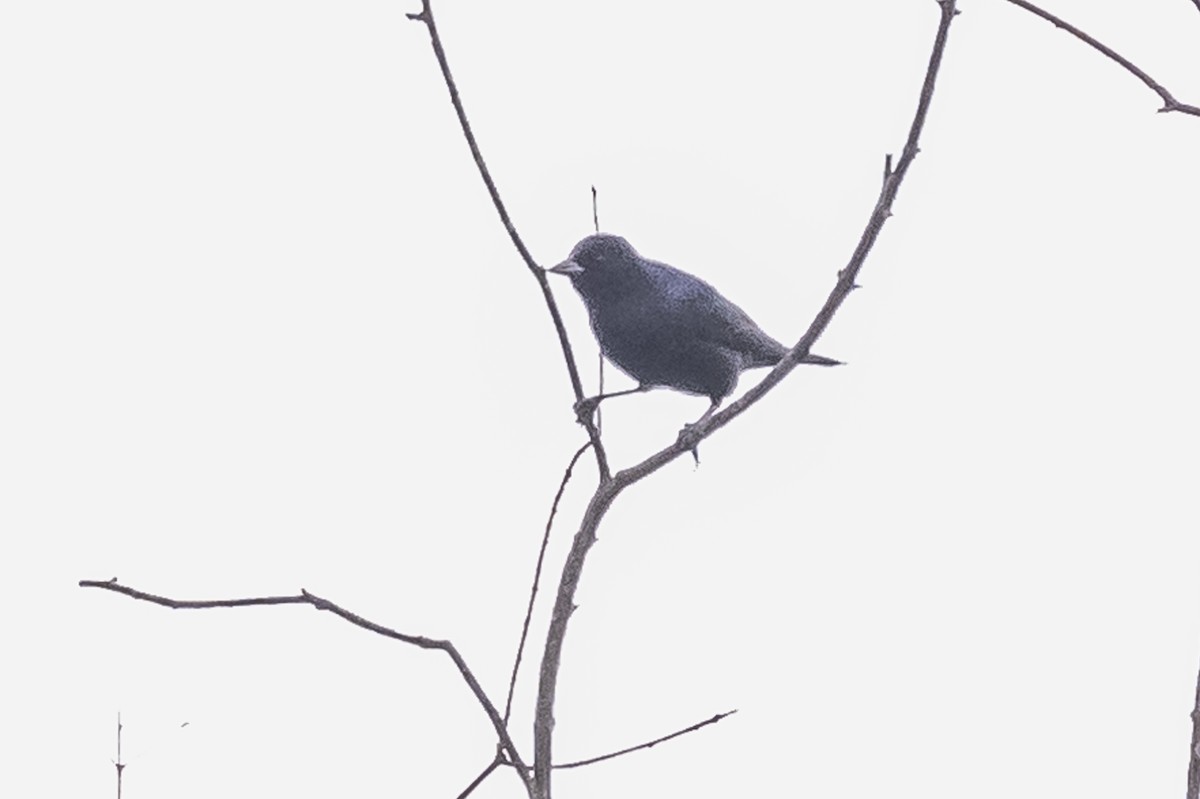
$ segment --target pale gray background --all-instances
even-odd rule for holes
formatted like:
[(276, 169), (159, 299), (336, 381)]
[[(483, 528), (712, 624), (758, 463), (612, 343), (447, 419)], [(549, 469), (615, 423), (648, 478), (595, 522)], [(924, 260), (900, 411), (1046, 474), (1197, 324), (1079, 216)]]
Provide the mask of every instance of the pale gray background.
[[(306, 608), (179, 613), (74, 586), (78, 578), (110, 578), (185, 598), (316, 591), (386, 625), (454, 640), (500, 702), (541, 528), (563, 465), (581, 441), (556, 340), (536, 288), (500, 228), (456, 125), (423, 28), (402, 18), (416, 2), (85, 2), (6, 3), (0, 28), (0, 430), (3, 644), (2, 792), (15, 797), (111, 796), (114, 714), (125, 713), (126, 797), (453, 797), (492, 756), (493, 731), (445, 657), (385, 641)], [(622, 497), (599, 534), (567, 643), (558, 708), (557, 754), (574, 759), (636, 743), (735, 707), (739, 715), (681, 741), (556, 779), (559, 796), (1146, 797), (1182, 795), (1200, 638), (1195, 350), (1200, 119), (1154, 113), (1159, 100), (1123, 71), (1044, 22), (1000, 0), (963, 0), (920, 155), (856, 292), (817, 349), (851, 364), (836, 371), (805, 369), (704, 446), (701, 469), (682, 459)], [(641, 251), (709, 278), (781, 340), (797, 339), (846, 261), (876, 197), (884, 154), (902, 145), (938, 18), (933, 0), (799, 3), (669, 2), (445, 2), (437, 16), (477, 133), (515, 219), (540, 262), (557, 262), (591, 226), (588, 185), (600, 187), (602, 227), (626, 235)], [(1188, 0), (1054, 0), (1053, 8), (1122, 50), (1189, 102), (1200, 103), (1200, 14)], [(616, 402), (606, 413), (606, 439), (618, 467), (662, 446), (706, 401), (663, 392)], [(550, 558), (552, 584), (595, 471), (587, 461), (565, 502)], [(592, 386), (594, 348), (578, 301), (564, 280), (555, 285)], [(528, 752), (534, 681), (522, 681), (515, 729)], [(520, 796), (512, 775), (496, 775), (479, 797)]]

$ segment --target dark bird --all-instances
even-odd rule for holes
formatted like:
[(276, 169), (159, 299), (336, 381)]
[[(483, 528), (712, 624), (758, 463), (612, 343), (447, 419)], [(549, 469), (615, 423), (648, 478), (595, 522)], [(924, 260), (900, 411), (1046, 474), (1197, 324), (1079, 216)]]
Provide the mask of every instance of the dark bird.
[[(638, 388), (585, 399), (576, 408), (582, 418), (588, 417), (602, 399), (662, 387), (708, 397), (712, 404), (696, 424), (705, 421), (735, 388), (742, 370), (776, 365), (790, 349), (762, 331), (746, 313), (705, 281), (669, 265), (642, 257), (623, 237), (607, 234), (588, 235), (574, 247), (568, 259), (547, 271), (568, 276), (587, 307), (592, 328), (604, 356), (639, 383)], [(810, 354), (802, 362), (827, 366), (840, 365), (839, 361)]]

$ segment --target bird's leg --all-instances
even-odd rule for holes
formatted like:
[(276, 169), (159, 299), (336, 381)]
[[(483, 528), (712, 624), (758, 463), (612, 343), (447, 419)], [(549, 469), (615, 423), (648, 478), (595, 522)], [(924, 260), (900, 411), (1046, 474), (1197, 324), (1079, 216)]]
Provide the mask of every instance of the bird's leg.
[(697, 466), (699, 465), (698, 448), (699, 442), (696, 429), (709, 419), (716, 411), (720, 403), (720, 399), (714, 399), (709, 407), (696, 422), (685, 424), (679, 434), (677, 441), (692, 453)]
[(631, 389), (599, 395), (582, 399), (575, 403), (574, 408), (579, 424), (585, 424), (592, 416), (601, 401), (615, 397), (639, 393), (649, 390), (650, 386), (646, 385), (639, 385), (638, 387)]

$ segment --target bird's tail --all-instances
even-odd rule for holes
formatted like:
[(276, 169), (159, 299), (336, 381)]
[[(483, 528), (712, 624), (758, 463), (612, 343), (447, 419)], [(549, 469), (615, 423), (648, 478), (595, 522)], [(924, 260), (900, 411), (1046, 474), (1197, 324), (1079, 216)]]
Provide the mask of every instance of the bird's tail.
[(811, 353), (809, 352), (801, 362), (803, 363), (824, 366), (835, 366), (844, 365), (844, 362)]

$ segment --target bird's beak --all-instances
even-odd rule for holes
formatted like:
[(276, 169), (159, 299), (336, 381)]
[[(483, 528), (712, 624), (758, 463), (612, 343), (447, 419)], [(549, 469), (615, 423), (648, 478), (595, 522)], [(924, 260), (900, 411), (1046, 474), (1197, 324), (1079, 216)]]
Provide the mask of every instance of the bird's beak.
[(570, 276), (582, 273), (585, 269), (572, 260), (568, 259), (546, 270), (553, 273)]

